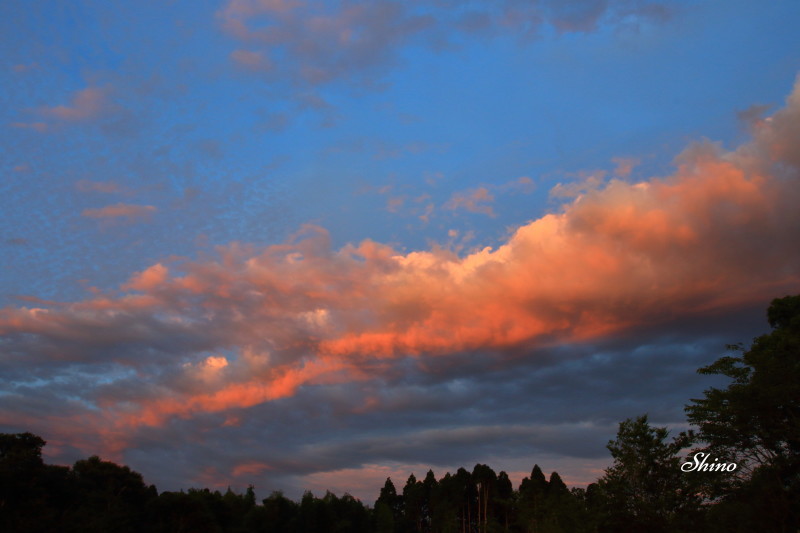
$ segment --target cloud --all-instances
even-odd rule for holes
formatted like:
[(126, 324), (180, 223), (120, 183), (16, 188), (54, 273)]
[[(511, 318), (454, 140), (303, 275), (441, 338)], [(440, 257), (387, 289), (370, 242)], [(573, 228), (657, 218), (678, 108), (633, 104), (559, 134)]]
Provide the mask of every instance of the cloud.
[(614, 171), (614, 175), (621, 178), (629, 178), (633, 170), (641, 161), (636, 158), (630, 158), (616, 157), (611, 160), (617, 165)]
[(48, 131), (49, 127), (47, 123), (38, 121), (39, 122), (32, 122), (28, 123), (20, 122), (15, 122), (9, 124), (12, 127), (23, 129), (30, 129), (42, 133)]
[(81, 214), (84, 217), (98, 219), (110, 219), (119, 218), (134, 219), (148, 216), (157, 211), (156, 207), (149, 205), (135, 205), (131, 204), (117, 203), (118, 204), (106, 206), (101, 208), (94, 208), (84, 209)]
[(272, 62), (260, 52), (256, 52), (247, 50), (236, 50), (231, 53), (231, 58), (234, 62), (243, 67), (248, 69), (257, 71), (261, 70), (264, 71), (272, 69)]
[[(618, 393), (615, 383), (642, 384), (640, 372), (681, 364), (680, 354), (637, 352), (626, 363), (635, 373), (612, 363), (622, 356), (576, 349), (657, 332), (666, 325), (689, 328), (698, 319), (744, 308), (764, 307), (765, 299), (800, 289), (800, 214), (796, 208), (800, 200), (800, 81), (784, 107), (755, 129), (752, 141), (730, 152), (708, 142), (691, 145), (677, 159), (674, 174), (634, 183), (615, 179), (588, 189), (557, 212), (540, 217), (515, 229), (501, 246), (459, 255), (439, 247), (406, 253), (369, 240), (333, 250), (326, 230), (309, 225), (283, 244), (260, 248), (234, 243), (218, 249), (217, 255), (192, 261), (163, 261), (136, 273), (117, 290), (54, 306), (8, 307), (0, 311), (0, 373), (5, 381), (0, 423), (34, 428), (46, 425), (62, 444), (90, 450), (101, 444), (111, 454), (119, 454), (156, 432), (219, 430), (220, 443), (227, 431), (254, 431), (250, 418), (297, 426), (296, 413), (322, 412), (318, 420), (347, 419), (366, 436), (351, 458), (339, 459), (341, 447), (301, 449), (290, 437), (269, 436), (293, 455), (240, 457), (240, 474), (268, 465), (276, 471), (314, 472), (361, 465), (369, 455), (424, 463), (410, 447), (368, 436), (370, 422), (391, 412), (408, 428), (420, 417), (435, 429), (450, 412), (433, 409), (441, 397), (425, 391), (447, 390), (454, 410), (460, 399), (473, 405), (535, 386), (550, 393), (539, 405), (587, 400), (573, 395), (577, 378), (606, 398)], [(500, 411), (485, 408), (483, 418), (452, 432), (419, 429), (412, 437), (432, 448), (466, 432), (478, 442)], [(155, 212), (155, 207), (119, 204), (83, 212), (87, 217), (135, 217)], [(559, 434), (577, 446), (571, 453), (584, 454), (581, 420), (571, 420)], [(460, 393), (459, 383), (487, 383), (488, 389), (475, 401)], [(534, 442), (542, 451), (557, 451), (564, 441), (544, 432)], [(476, 205), (489, 194), (478, 189), (464, 196), (459, 206)], [(568, 366), (572, 355), (565, 345), (589, 361), (583, 369)], [(653, 375), (647, 387), (675, 387)], [(602, 405), (607, 417), (626, 407)], [(554, 360), (566, 364), (559, 370), (547, 370)], [(520, 429), (514, 440), (535, 438)], [(652, 367), (635, 365), (644, 360), (655, 361)]]
[(12, 70), (16, 73), (26, 73), (34, 70), (38, 70), (40, 68), (37, 62), (26, 64), (17, 64), (12, 66)]
[(52, 107), (45, 107), (39, 108), (38, 113), (44, 117), (59, 121), (70, 122), (78, 122), (93, 119), (99, 117), (109, 108), (108, 95), (108, 89), (96, 87), (89, 87), (73, 94), (70, 105), (60, 105)]
[(109, 100), (110, 91), (109, 87), (88, 87), (73, 93), (69, 105), (42, 106), (31, 111), (44, 120), (29, 122), (15, 122), (10, 125), (13, 127), (31, 129), (40, 133), (44, 133), (64, 124), (89, 122), (98, 119), (118, 110)]
[(525, 194), (529, 194), (535, 190), (536, 186), (531, 178), (527, 176), (523, 176), (505, 183), (497, 187), (498, 190), (502, 192), (515, 192)]
[[(287, 56), (289, 60), (280, 65), (295, 81), (313, 85), (325, 83), (347, 76), (359, 75), (393, 60), (395, 46), (430, 22), (429, 17), (411, 14), (400, 4), (386, 2), (370, 4), (345, 4), (330, 9), (320, 2), (302, 3), (298, 2), (243, 0), (230, 0), (218, 14), (224, 31), (253, 47), (260, 46), (265, 50), (280, 50), (279, 54)], [(242, 51), (238, 50), (231, 55), (236, 63), (252, 65), (262, 50)]]
[(742, 111), (737, 112), (737, 118), (749, 129), (753, 129), (759, 127), (763, 124), (763, 115), (773, 106), (767, 105), (763, 105), (755, 104)]
[(232, 60), (240, 66), (287, 76), (294, 84), (319, 86), (347, 78), (359, 85), (375, 85), (378, 78), (390, 67), (399, 62), (398, 49), (412, 41), (437, 48), (453, 47), (462, 34), (514, 35), (524, 40), (536, 37), (542, 25), (550, 25), (561, 33), (594, 31), (604, 24), (616, 27), (636, 27), (646, 22), (660, 22), (669, 17), (669, 10), (659, 2), (588, 0), (567, 3), (555, 1), (528, 3), (511, 0), (497, 0), (480, 4), (435, 0), (416, 2), (328, 3), (317, 0), (302, 2), (278, 0), (229, 0), (217, 14), (223, 31), (248, 46), (248, 50), (238, 49), (231, 54)]
[(290, 118), (284, 113), (272, 113), (265, 116), (263, 120), (258, 125), (258, 129), (261, 131), (270, 131), (277, 132), (284, 131), (289, 126)]
[(607, 0), (578, 0), (578, 1), (566, 3), (562, 2), (549, 2), (547, 6), (551, 14), (551, 19), (554, 26), (561, 32), (587, 32), (595, 29), (600, 19), (606, 11), (608, 4)]
[(490, 204), (494, 201), (494, 196), (484, 187), (480, 187), (467, 192), (458, 192), (454, 193), (448, 202), (444, 205), (445, 209), (456, 211), (462, 209), (472, 213), (483, 214), (494, 217), (495, 214)]
[(607, 175), (604, 171), (601, 171), (581, 176), (581, 180), (565, 183), (567, 184), (557, 183), (550, 191), (550, 198), (577, 198), (590, 191), (597, 191), (603, 184)]
[(82, 192), (93, 192), (106, 193), (110, 194), (123, 192), (123, 188), (117, 183), (110, 181), (92, 181), (83, 179), (75, 183), (76, 189)]

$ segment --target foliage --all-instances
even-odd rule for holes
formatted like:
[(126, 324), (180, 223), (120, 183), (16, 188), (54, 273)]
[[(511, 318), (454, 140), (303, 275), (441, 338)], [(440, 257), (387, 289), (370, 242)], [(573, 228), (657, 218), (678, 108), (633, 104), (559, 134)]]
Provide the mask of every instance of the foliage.
[(646, 414), (620, 423), (616, 440), (609, 442), (607, 446), (614, 460), (598, 484), (605, 508), (600, 529), (604, 531), (648, 532), (667, 531), (683, 531), (698, 516), (701, 501), (698, 495), (698, 476), (686, 476), (680, 469), (681, 459), (678, 453), (689, 444), (689, 435), (681, 434), (671, 442), (667, 442), (668, 432), (665, 427), (651, 427)]
[[(430, 469), (421, 481), (411, 474), (400, 495), (391, 479), (387, 479), (372, 510), (348, 494), (339, 497), (329, 492), (320, 498), (307, 491), (298, 503), (275, 491), (258, 505), (252, 485), (244, 494), (197, 489), (159, 493), (132, 469), (93, 456), (68, 467), (43, 464), (42, 457), (43, 439), (30, 433), (0, 434), (0, 532), (238, 533), (512, 533), (703, 532), (798, 531), (800, 521), (800, 295), (774, 300), (767, 313), (772, 332), (755, 339), (749, 350), (736, 344), (734, 352), (699, 370), (703, 374), (723, 375), (732, 381), (725, 389), (711, 388), (686, 408), (689, 420), (698, 428), (698, 434), (685, 433), (669, 441), (667, 428), (651, 426), (646, 415), (621, 422), (616, 439), (607, 444), (614, 462), (596, 484), (570, 490), (556, 471), (547, 479), (538, 464), (515, 490), (506, 472), (495, 473), (487, 464), (476, 464), (471, 472), (462, 467), (438, 480)], [(695, 450), (741, 465), (737, 472), (682, 472), (680, 452), (693, 443), (702, 445)]]
[[(705, 445), (697, 450), (739, 465), (735, 475), (728, 476), (709, 486), (709, 496), (721, 498), (721, 505), (714, 511), (742, 528), (757, 526), (776, 531), (794, 531), (800, 528), (800, 296), (789, 296), (773, 300), (766, 314), (772, 331), (756, 338), (748, 350), (741, 345), (728, 346), (731, 351), (741, 355), (729, 355), (698, 371), (703, 374), (722, 375), (732, 380), (726, 389), (712, 388), (705, 391), (703, 399), (692, 399), (686, 409), (689, 421), (699, 428), (697, 439)], [(741, 506), (745, 495), (749, 495), (749, 505)], [(755, 508), (762, 509), (757, 515), (748, 511)]]

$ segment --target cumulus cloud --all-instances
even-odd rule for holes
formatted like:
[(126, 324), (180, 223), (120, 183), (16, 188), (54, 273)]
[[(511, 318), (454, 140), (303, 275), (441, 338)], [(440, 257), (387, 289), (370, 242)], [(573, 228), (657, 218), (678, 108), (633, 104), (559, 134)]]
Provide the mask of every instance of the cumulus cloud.
[[(219, 249), (217, 257), (183, 262), (160, 262), (134, 275), (119, 290), (60, 305), (6, 308), (0, 311), (1, 372), (7, 382), (0, 422), (48, 424), (62, 441), (78, 447), (91, 440), (85, 436), (98, 433), (109, 450), (123, 451), (133, 435), (195, 419), (216, 427), (236, 427), (249, 409), (264, 409), (321, 387), (342, 392), (338, 399), (321, 405), (351, 413), (390, 408), (392, 399), (375, 392), (374, 384), (391, 379), (411, 361), (425, 374), (452, 373), (464, 352), (505, 361), (525, 360), (564, 343), (593, 342), (740, 306), (763, 306), (765, 296), (796, 292), (800, 284), (800, 212), (796, 209), (800, 199), (800, 82), (784, 107), (756, 128), (752, 141), (730, 152), (709, 143), (693, 144), (677, 158), (674, 174), (635, 183), (615, 179), (587, 190), (557, 213), (547, 214), (515, 229), (503, 245), (460, 255), (440, 248), (404, 253), (371, 240), (333, 250), (326, 230), (310, 225), (284, 244), (258, 249), (235, 243)], [(155, 211), (154, 207), (119, 204), (83, 213), (90, 217), (135, 217)], [(241, 474), (267, 469), (255, 458), (237, 466)], [(441, 434), (425, 433), (419, 436), (435, 440)], [(545, 434), (537, 444), (549, 447)]]

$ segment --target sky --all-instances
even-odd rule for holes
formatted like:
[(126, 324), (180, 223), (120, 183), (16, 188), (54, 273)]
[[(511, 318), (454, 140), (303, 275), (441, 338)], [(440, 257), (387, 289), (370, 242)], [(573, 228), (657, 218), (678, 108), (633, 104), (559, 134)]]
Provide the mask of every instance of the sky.
[(508, 473), (516, 486), (535, 463), (577, 487), (595, 481), (612, 461), (605, 446), (622, 420), (648, 413), (651, 422), (677, 432), (687, 427), (683, 407), (706, 388), (726, 383), (695, 371), (725, 354), (725, 346), (766, 333), (765, 310), (773, 298), (800, 293), (800, 5), (795, 1), (500, 0), (464, 1), (175, 0), (138, 2), (6, 0), (0, 11), (0, 433), (31, 431), (46, 439), (45, 460), (64, 465), (93, 454), (132, 467), (161, 490), (254, 486), (260, 499), (277, 489), (296, 499), (303, 491), (349, 493), (372, 505), (388, 476), (401, 488), (409, 474), (444, 473), (481, 462)]

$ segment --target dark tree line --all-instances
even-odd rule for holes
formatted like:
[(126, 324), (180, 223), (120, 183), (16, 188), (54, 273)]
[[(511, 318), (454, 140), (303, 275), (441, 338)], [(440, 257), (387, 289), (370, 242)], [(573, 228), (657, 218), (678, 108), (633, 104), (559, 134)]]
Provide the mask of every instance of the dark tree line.
[(461, 467), (454, 475), (449, 473), (437, 481), (432, 471), (428, 471), (424, 481), (418, 481), (412, 473), (400, 494), (391, 480), (387, 479), (374, 508), (375, 531), (379, 533), (404, 532), (458, 533), (465, 532), (536, 531), (591, 531), (583, 526), (587, 520), (583, 491), (577, 488), (570, 491), (556, 472), (551, 473), (549, 482), (538, 465), (534, 466), (530, 477), (526, 477), (516, 491), (505, 472), (495, 473), (488, 465), (478, 464), (470, 472)]
[[(372, 508), (347, 494), (340, 498), (329, 492), (320, 498), (307, 491), (298, 503), (276, 491), (258, 504), (252, 486), (243, 494), (202, 489), (160, 493), (129, 468), (92, 456), (69, 467), (44, 464), (41, 454), (45, 441), (32, 433), (0, 434), (0, 532), (239, 533), (485, 533), (502, 532), (525, 533), (592, 532), (602, 533), (741, 532), (795, 532), (800, 530), (800, 295), (773, 300), (767, 314), (772, 331), (755, 339), (751, 347), (731, 346), (732, 353), (698, 372), (726, 376), (732, 380), (726, 389), (710, 388), (686, 407), (689, 422), (698, 429), (670, 439), (666, 428), (651, 427), (646, 415), (621, 422), (616, 439), (607, 444), (614, 461), (602, 477), (584, 489), (567, 487), (556, 471), (547, 478), (537, 464), (515, 490), (506, 472), (495, 473), (488, 465), (478, 464), (471, 471), (461, 468), (438, 479), (431, 470), (419, 481), (412, 473), (400, 491), (388, 478)], [(689, 458), (696, 454), (738, 464), (735, 471), (681, 471), (689, 448)]]

